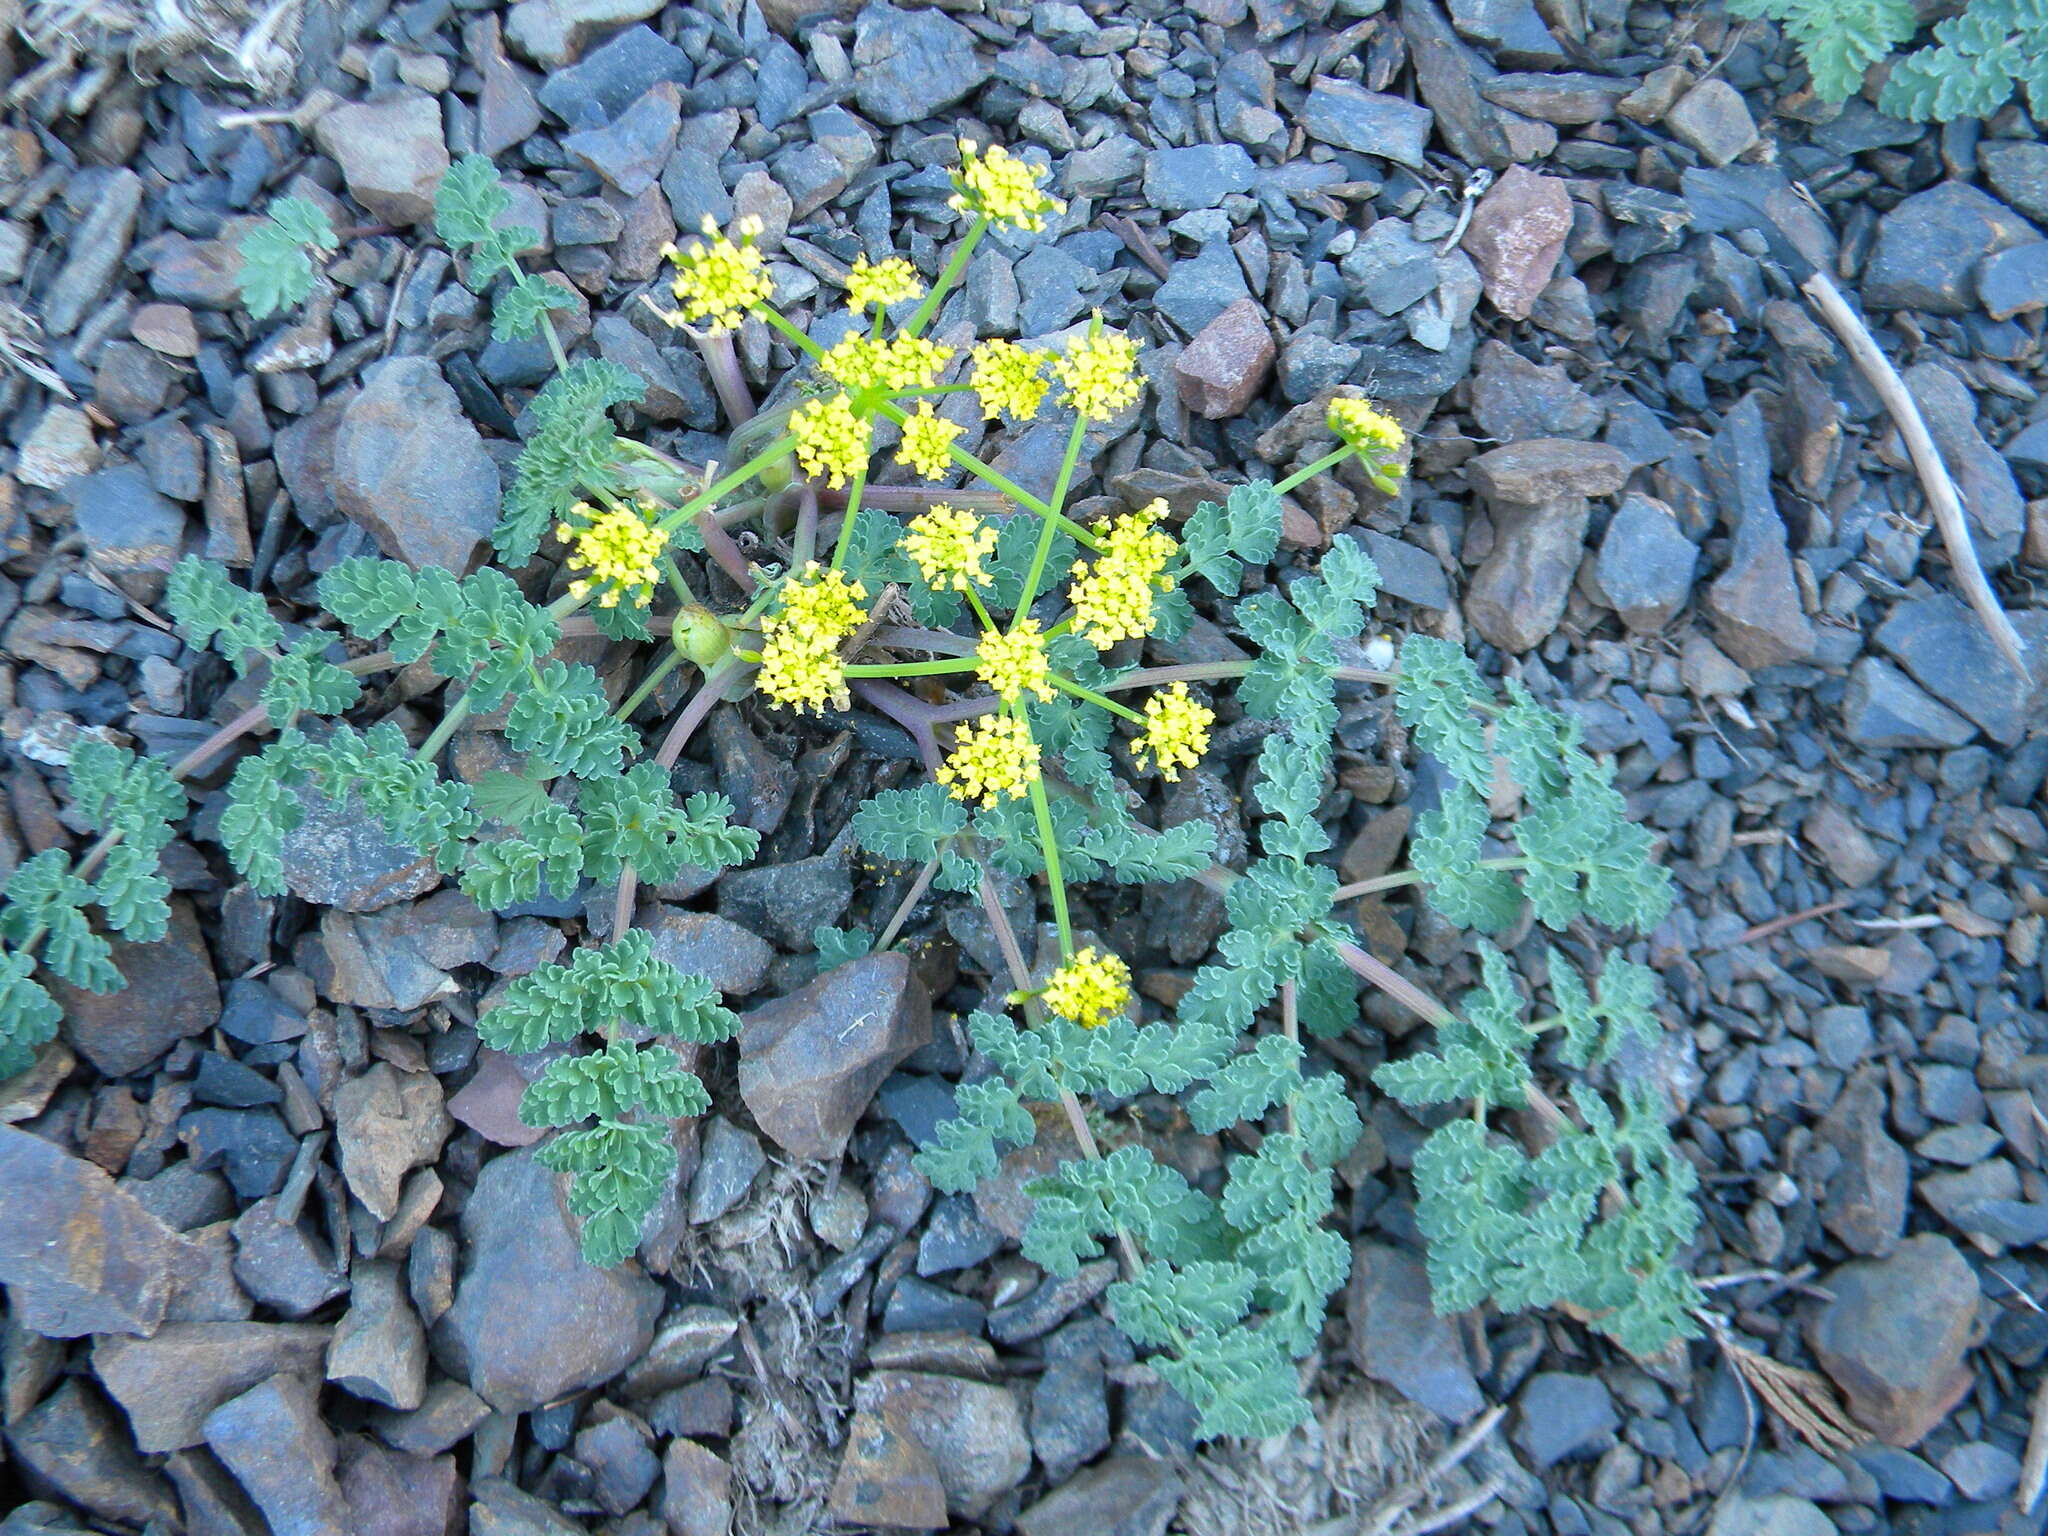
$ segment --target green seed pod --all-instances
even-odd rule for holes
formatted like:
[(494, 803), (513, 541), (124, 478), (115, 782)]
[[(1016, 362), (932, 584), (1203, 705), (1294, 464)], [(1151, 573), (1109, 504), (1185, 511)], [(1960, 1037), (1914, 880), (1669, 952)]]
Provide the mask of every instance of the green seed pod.
[(700, 667), (708, 668), (728, 653), (730, 648), (730, 633), (721, 619), (703, 606), (691, 604), (679, 610), (673, 619), (672, 642), (677, 650)]

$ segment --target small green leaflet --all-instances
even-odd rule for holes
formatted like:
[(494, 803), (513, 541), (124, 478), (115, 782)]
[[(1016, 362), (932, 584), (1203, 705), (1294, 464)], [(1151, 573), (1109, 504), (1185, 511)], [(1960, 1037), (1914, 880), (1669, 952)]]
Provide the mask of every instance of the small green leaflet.
[(499, 342), (529, 338), (538, 331), (547, 312), (575, 309), (577, 298), (552, 278), (521, 274), (496, 303), (493, 314), (492, 337)]
[(1208, 581), (1219, 592), (1229, 597), (1238, 594), (1244, 566), (1264, 567), (1277, 551), (1282, 525), (1281, 501), (1270, 482), (1257, 481), (1232, 488), (1223, 504), (1202, 502), (1180, 530), (1180, 543), (1190, 571)]
[(332, 252), (339, 242), (326, 213), (308, 199), (288, 197), (273, 201), (263, 222), (244, 235), (238, 246), (243, 261), (236, 280), (243, 303), (254, 319), (261, 320), (303, 302), (312, 292), (316, 273), (309, 251)]
[(212, 644), (244, 677), (249, 671), (248, 651), (269, 652), (283, 647), (283, 627), (270, 615), (260, 595), (235, 586), (218, 563), (187, 555), (174, 567), (166, 584), (165, 602), (186, 643), (203, 650)]

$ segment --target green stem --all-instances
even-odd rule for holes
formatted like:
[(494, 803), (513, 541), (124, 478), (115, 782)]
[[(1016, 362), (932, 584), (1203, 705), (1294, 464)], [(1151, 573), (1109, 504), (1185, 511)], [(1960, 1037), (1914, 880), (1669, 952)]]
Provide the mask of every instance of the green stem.
[(672, 534), (681, 524), (715, 503), (726, 494), (752, 478), (769, 465), (789, 452), (797, 441), (792, 433), (781, 437), (767, 449), (726, 475), (688, 502), (664, 516), (656, 525), (663, 532)]
[(935, 855), (923, 867), (874, 945), (874, 952), (879, 954), (887, 950), (897, 937), (913, 910), (929, 888), (940, 867), (941, 859)]
[(646, 677), (613, 714), (621, 723), (630, 721), (631, 717), (660, 684), (685, 658), (671, 646), (663, 658), (650, 671)]
[[(1022, 488), (979, 458), (952, 444), (947, 450), (954, 463), (965, 469), (1019, 505), (1041, 516), (1054, 519), (1065, 532), (1090, 549), (1100, 552), (1104, 547), (1102, 540), (1090, 530), (1059, 513), (1045, 501)], [(890, 402), (882, 401), (877, 408), (900, 426), (908, 420), (907, 414)], [(933, 493), (941, 500), (945, 492)]]
[[(547, 310), (542, 308), (539, 315), (540, 327), (558, 373), (566, 373), (570, 366), (565, 352)], [(519, 276), (520, 283), (545, 280), (531, 278), (522, 272)]]
[(471, 698), (466, 694), (446, 711), (442, 720), (422, 743), (415, 755), (416, 761), (431, 762), (471, 712)]
[(896, 678), (963, 673), (973, 671), (979, 663), (971, 657), (904, 663), (851, 664), (842, 669), (848, 677)]
[(935, 314), (946, 293), (962, 273), (975, 247), (989, 226), (989, 219), (984, 215), (972, 227), (957, 247), (937, 280), (901, 332), (905, 337), (915, 337)]
[[(1404, 870), (1339, 887), (1331, 896), (1333, 902), (1405, 887), (1422, 881), (1424, 877), (1415, 870)], [(1478, 860), (1478, 867), (1483, 869), (1513, 871), (1531, 868), (1529, 859), (1521, 857), (1502, 857)]]
[(752, 312), (762, 317), (802, 352), (814, 361), (822, 358), (825, 354), (823, 349), (804, 332), (784, 317), (770, 305), (762, 304), (755, 307)]
[(1030, 792), (1045, 864), (1048, 884), (1063, 962), (1073, 956), (1072, 930), (1067, 898), (1046, 791), (1042, 778), (1032, 780)]
[(1312, 477), (1352, 456), (1355, 451), (1349, 445), (1345, 445), (1289, 475), (1273, 487), (1276, 495), (1283, 495)]
[(1057, 522), (1071, 481), (1087, 426), (1087, 418), (1077, 413), (1071, 429), (1055, 484), (1051, 504), (1043, 519), (1040, 535), (1022, 591), (1013, 611), (1013, 630), (1025, 621), (1029, 610), (1038, 593), (1058, 527)]
[(1074, 696), (1130, 721), (1143, 725), (1146, 721), (1143, 715), (1065, 677), (1055, 673), (1049, 675), (1055, 687)]
[(851, 535), (857, 519), (867, 474), (867, 466), (864, 462), (852, 478), (848, 491), (848, 497), (831, 563), (832, 570), (842, 568), (850, 547)]

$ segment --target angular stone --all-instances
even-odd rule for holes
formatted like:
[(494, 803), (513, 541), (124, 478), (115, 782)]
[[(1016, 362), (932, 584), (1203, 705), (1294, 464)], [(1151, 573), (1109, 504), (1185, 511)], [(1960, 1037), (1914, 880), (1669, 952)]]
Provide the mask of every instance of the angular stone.
[(1631, 81), (1583, 72), (1508, 73), (1480, 83), (1481, 94), (1495, 105), (1543, 122), (1563, 126), (1602, 122), (1612, 117), (1618, 102), (1634, 88)]
[[(2037, 718), (2035, 678), (2015, 671), (1971, 609), (1958, 598), (1942, 593), (1899, 602), (1873, 636), (1876, 646), (1899, 662), (1934, 699), (1970, 719), (1995, 741), (2009, 747), (2017, 745)], [(2030, 661), (2041, 663), (2037, 645)]]
[(1861, 297), (1871, 308), (1900, 308), (1959, 315), (1969, 312), (1977, 302), (1976, 276), (1981, 260), (1999, 251), (2042, 239), (2041, 231), (1977, 188), (1950, 180), (1906, 198), (1879, 220), (1876, 238), (1864, 270)]
[(1427, 1273), (1415, 1256), (1388, 1245), (1361, 1240), (1354, 1244), (1352, 1272), (1346, 1301), (1352, 1359), (1360, 1370), (1452, 1423), (1465, 1422), (1486, 1407), (1455, 1325), (1433, 1309)]
[(462, 576), (472, 568), (499, 517), (500, 489), (497, 469), (436, 364), (427, 357), (405, 357), (382, 363), (366, 375), (367, 385), (346, 407), (334, 443), (333, 484), (336, 507), (371, 533), (385, 554), (418, 568), (435, 564)]
[(1839, 1528), (1820, 1507), (1808, 1499), (1786, 1494), (1777, 1494), (1762, 1497), (1736, 1496), (1720, 1503), (1707, 1530), (1707, 1536), (1838, 1536)]
[(1737, 158), (1757, 141), (1757, 127), (1740, 92), (1723, 79), (1713, 77), (1694, 86), (1665, 114), (1664, 123), (1677, 137), (1700, 153), (1711, 165), (1722, 166)]
[(1978, 427), (1975, 393), (1949, 368), (1929, 361), (1906, 369), (1901, 377), (1922, 412), (1945, 465), (1955, 478), (1978, 556), (1987, 568), (1996, 570), (2010, 562), (2017, 553), (2026, 528), (2026, 503), (2006, 459), (1985, 439)]
[(520, 0), (507, 12), (505, 38), (517, 52), (548, 71), (558, 70), (576, 61), (590, 37), (625, 24), (645, 19), (661, 9), (661, 0)]
[(1610, 445), (1560, 439), (1534, 439), (1493, 449), (1470, 460), (1465, 468), (1475, 488), (1491, 502), (1534, 507), (1558, 499), (1613, 495), (1623, 487), (1631, 467), (1629, 457)]
[(13, 473), (22, 483), (55, 490), (74, 478), (89, 474), (100, 463), (100, 450), (93, 436), (91, 422), (83, 410), (55, 401), (47, 407), (19, 451)]
[(164, 1316), (183, 1239), (99, 1168), (28, 1132), (0, 1125), (0, 1236), (0, 1282), (7, 1286), (15, 1321), (28, 1331), (51, 1337), (155, 1333)]
[(73, 519), (95, 566), (115, 578), (142, 601), (153, 601), (161, 594), (167, 574), (180, 556), (186, 525), (185, 515), (175, 504), (158, 494), (139, 465), (121, 465), (103, 469), (68, 483), (63, 492), (72, 502)]
[(1246, 149), (1233, 143), (1153, 150), (1146, 158), (1142, 190), (1148, 204), (1169, 214), (1220, 206), (1225, 196), (1250, 190), (1257, 170)]
[(1174, 377), (1181, 401), (1204, 419), (1219, 420), (1240, 415), (1259, 393), (1271, 371), (1278, 352), (1259, 305), (1249, 297), (1235, 301), (1193, 339), (1174, 362)]
[(1604, 534), (1593, 572), (1593, 583), (1602, 601), (1614, 610), (1631, 631), (1654, 632), (1669, 622), (1689, 599), (1699, 556), (1698, 548), (1679, 531), (1676, 519), (1667, 504), (1650, 497), (1632, 493), (1621, 500)]
[(1301, 126), (1309, 136), (1342, 149), (1376, 155), (1415, 171), (1424, 169), (1423, 155), (1434, 120), (1433, 112), (1399, 97), (1371, 91), (1354, 82), (1320, 75), (1315, 81), (1301, 111)]
[(427, 1353), (424, 1331), (407, 1301), (398, 1266), (391, 1261), (358, 1261), (352, 1268), (349, 1309), (337, 1326), (326, 1364), (326, 1378), (354, 1396), (405, 1412), (420, 1407), (425, 1397)]
[(317, 977), (322, 994), (335, 1003), (404, 1013), (458, 990), (449, 975), (425, 955), (426, 938), (408, 908), (396, 907), (357, 916), (330, 909), (320, 916), (320, 947), (326, 970)]
[(851, 62), (854, 70), (855, 98), (862, 112), (875, 122), (891, 127), (938, 115), (987, 81), (992, 71), (975, 51), (973, 33), (936, 10), (906, 11), (877, 0), (863, 8), (856, 20)]
[(234, 1223), (236, 1278), (261, 1305), (294, 1320), (305, 1317), (348, 1289), (348, 1284), (327, 1244), (310, 1233), (302, 1220), (281, 1222), (275, 1198), (265, 1198), (250, 1206)]
[(1983, 140), (1977, 147), (1977, 166), (1994, 193), (2021, 214), (2037, 222), (2048, 223), (2048, 146), (2033, 138), (2012, 140)]
[(1467, 584), (1463, 609), (1474, 630), (1489, 642), (1509, 652), (1523, 653), (1542, 643), (1562, 620), (1572, 581), (1581, 561), (1591, 505), (1582, 497), (1568, 496), (1533, 507), (1499, 504), (1493, 509), (1494, 547)]
[(663, 1289), (632, 1265), (606, 1270), (585, 1263), (565, 1202), (564, 1181), (539, 1164), (530, 1150), (506, 1154), (485, 1165), (461, 1219), (467, 1257), (452, 1306), (433, 1328), (433, 1350), (442, 1364), (503, 1413), (525, 1412), (574, 1392), (609, 1381), (645, 1353), (663, 1304)]
[(672, 1536), (729, 1536), (733, 1519), (731, 1470), (726, 1461), (703, 1445), (680, 1436), (668, 1445), (662, 1463), (665, 1481), (660, 1510)]
[(1480, 271), (1486, 296), (1500, 313), (1514, 320), (1526, 320), (1554, 273), (1573, 222), (1572, 206), (1564, 179), (1536, 174), (1519, 165), (1511, 166), (1478, 202), (1461, 244)]
[(280, 852), (286, 886), (296, 896), (314, 906), (352, 913), (372, 912), (427, 893), (441, 883), (441, 875), (433, 860), (389, 838), (353, 794), (340, 806), (307, 784), (295, 790), (302, 815), (299, 825), (285, 835)]
[(853, 1416), (830, 1498), (831, 1515), (846, 1524), (904, 1529), (944, 1529), (948, 1524), (946, 1491), (933, 1456), (898, 1420), (887, 1414), (862, 1411)]
[(1458, 39), (1443, 11), (1429, 0), (1415, 0), (1400, 7), (1398, 23), (1409, 50), (1419, 95), (1436, 116), (1436, 131), (1454, 156), (1468, 163), (1502, 170), (1515, 161), (1515, 146), (1510, 143), (1503, 116), (1481, 93), (1479, 87), (1492, 70)]
[(1922, 748), (1943, 749), (1964, 746), (1975, 739), (1978, 733), (1971, 722), (1928, 695), (1898, 668), (1880, 657), (1864, 656), (1853, 665), (1842, 703), (1842, 726), (1849, 740), (1862, 747), (1880, 750)]
[(176, 1526), (179, 1506), (168, 1484), (137, 1455), (126, 1426), (97, 1392), (74, 1377), (5, 1431), (17, 1463), (70, 1501), (105, 1519), (139, 1527), (153, 1521)]
[(2006, 320), (2018, 315), (2037, 313), (2048, 306), (2048, 240), (2015, 247), (1988, 257), (1978, 269), (1978, 297), (1987, 314), (1994, 320)]
[(739, 1087), (759, 1126), (794, 1156), (813, 1158), (837, 1157), (881, 1082), (903, 1059), (931, 1038), (930, 998), (901, 953), (893, 952), (858, 959), (833, 969), (803, 989), (744, 1015), (740, 1047)]
[(1806, 1318), (1805, 1335), (1823, 1369), (1846, 1394), (1851, 1411), (1885, 1443), (1908, 1448), (1926, 1436), (1970, 1390), (1973, 1378), (1962, 1359), (1976, 1339), (1981, 1288), (1969, 1263), (1945, 1237), (1923, 1234), (1905, 1240), (1886, 1258), (1857, 1260), (1839, 1267), (1821, 1281), (1831, 1299)]
[(335, 1439), (321, 1418), (315, 1386), (302, 1377), (280, 1373), (213, 1410), (204, 1423), (207, 1444), (240, 1483), (261, 1512), (273, 1536), (354, 1536), (349, 1511), (334, 1473), (337, 1455)]
[(1547, 1470), (1560, 1460), (1597, 1455), (1609, 1445), (1620, 1422), (1607, 1386), (1594, 1376), (1548, 1370), (1534, 1375), (1521, 1391), (1513, 1441), (1539, 1469)]
[(91, 1361), (98, 1379), (127, 1415), (139, 1450), (147, 1454), (180, 1450), (204, 1441), (206, 1418), (217, 1406), (282, 1371), (317, 1378), (332, 1329), (325, 1326), (244, 1322), (168, 1323), (148, 1340), (101, 1336), (95, 1342)]
[(715, 914), (663, 908), (647, 926), (654, 956), (685, 972), (705, 977), (719, 991), (729, 997), (745, 997), (760, 988), (776, 956), (772, 947), (747, 928)]
[(433, 217), (435, 193), (451, 162), (444, 140), (439, 101), (424, 92), (405, 89), (382, 99), (346, 104), (330, 109), (314, 123), (313, 136), (321, 151), (339, 163), (350, 195), (381, 221), (401, 225), (422, 223)]
[(1162, 1536), (1178, 1511), (1186, 1485), (1170, 1463), (1139, 1455), (1114, 1455), (1080, 1473), (1018, 1515), (1017, 1526), (1024, 1536)]
[(444, 1095), (438, 1079), (427, 1073), (402, 1073), (388, 1062), (378, 1061), (363, 1074), (342, 1084), (335, 1094), (336, 1137), (343, 1173), (352, 1194), (380, 1221), (389, 1220), (396, 1212), (405, 1175), (414, 1168), (432, 1164), (453, 1126), (444, 1106)]
[(353, 1536), (451, 1536), (462, 1527), (463, 1481), (453, 1456), (419, 1457), (390, 1451), (360, 1436), (349, 1436), (341, 1441), (338, 1482), (350, 1514)]
[(856, 1385), (856, 1407), (901, 1424), (905, 1433), (924, 1447), (936, 1466), (950, 1513), (966, 1519), (977, 1520), (1000, 1495), (1019, 1485), (1030, 1465), (1031, 1454), (1022, 1414), (1014, 1395), (1007, 1387), (920, 1372), (886, 1370), (873, 1372)]
[(663, 81), (649, 90), (610, 125), (564, 136), (562, 150), (629, 197), (637, 196), (654, 185), (674, 147), (680, 123), (680, 93), (675, 83)]
[(39, 315), (44, 330), (54, 336), (69, 336), (107, 293), (131, 243), (144, 192), (143, 180), (134, 171), (123, 168), (104, 174), (66, 246), (65, 263), (43, 296)]
[(1826, 1183), (1825, 1198), (1820, 1204), (1824, 1226), (1852, 1253), (1881, 1258), (1896, 1248), (1904, 1230), (1910, 1184), (1908, 1155), (1885, 1131), (1887, 1102), (1879, 1070), (1870, 1067), (1853, 1076), (1817, 1129), (1817, 1140), (1835, 1151), (1840, 1164)]
[(1727, 413), (1707, 455), (1705, 469), (1723, 518), (1734, 530), (1727, 566), (1706, 591), (1704, 605), (1714, 621), (1715, 640), (1740, 664), (1754, 670), (1806, 659), (1813, 651), (1816, 635), (1803, 607), (1791, 563), (1786, 532), (1771, 485), (1771, 452), (1759, 396), (1753, 392)]

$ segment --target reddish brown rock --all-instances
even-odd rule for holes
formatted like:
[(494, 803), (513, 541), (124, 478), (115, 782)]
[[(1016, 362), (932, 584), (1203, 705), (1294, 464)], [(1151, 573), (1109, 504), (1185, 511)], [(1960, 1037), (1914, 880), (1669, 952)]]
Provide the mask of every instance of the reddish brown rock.
[(1257, 395), (1271, 372), (1277, 351), (1258, 304), (1249, 298), (1238, 299), (1201, 330), (1174, 362), (1175, 381), (1184, 405), (1205, 419), (1217, 420), (1239, 415)]
[(1486, 295), (1500, 313), (1515, 320), (1526, 319), (1554, 272), (1574, 218), (1564, 179), (1536, 174), (1518, 165), (1510, 167), (1478, 203), (1462, 244), (1480, 270)]

